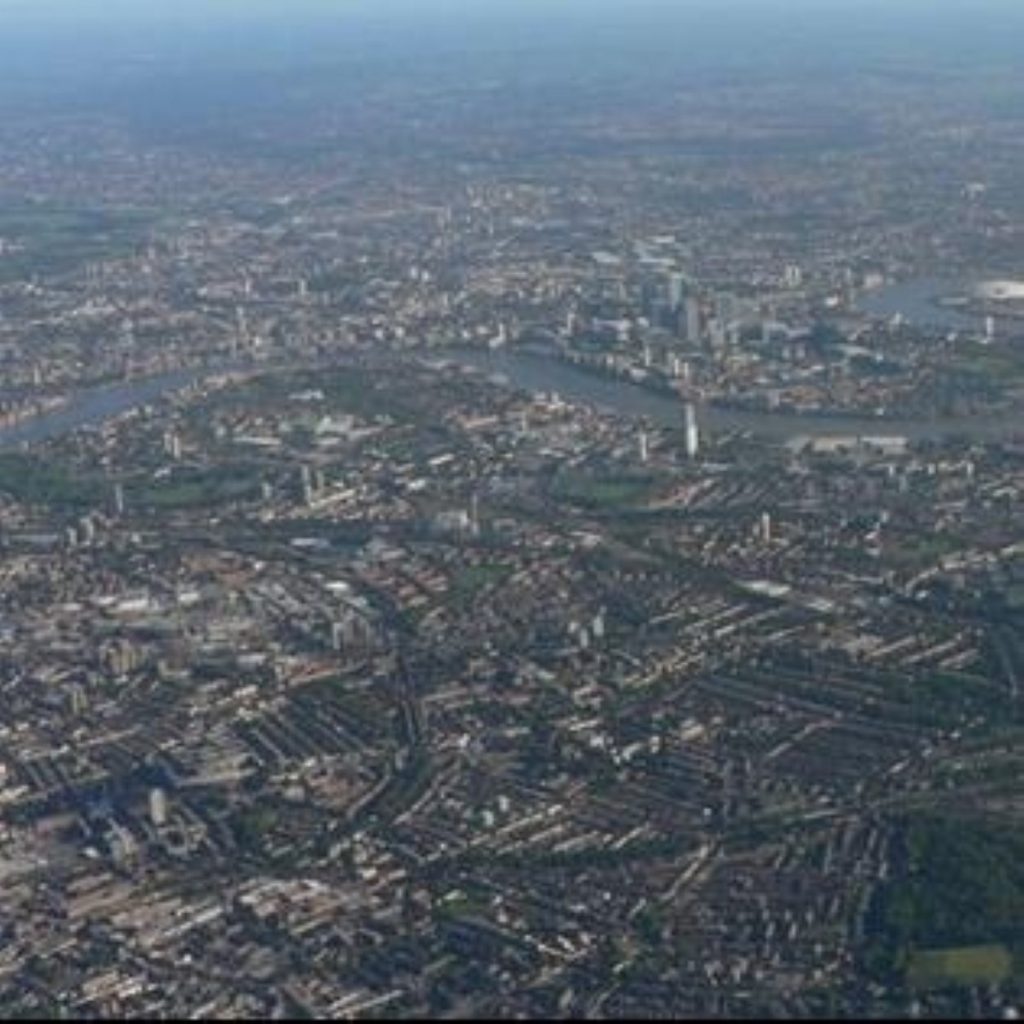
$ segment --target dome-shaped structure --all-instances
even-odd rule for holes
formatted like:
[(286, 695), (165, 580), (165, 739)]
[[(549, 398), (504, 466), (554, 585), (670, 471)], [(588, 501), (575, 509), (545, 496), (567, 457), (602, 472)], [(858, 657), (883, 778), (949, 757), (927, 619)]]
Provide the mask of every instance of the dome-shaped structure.
[(983, 299), (991, 301), (1024, 301), (1024, 281), (1008, 280), (994, 280), (980, 283), (976, 290), (978, 296)]

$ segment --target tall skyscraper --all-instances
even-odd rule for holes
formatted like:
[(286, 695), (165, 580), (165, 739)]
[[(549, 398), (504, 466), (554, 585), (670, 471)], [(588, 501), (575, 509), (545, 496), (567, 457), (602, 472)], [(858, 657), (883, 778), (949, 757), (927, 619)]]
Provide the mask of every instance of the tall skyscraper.
[(727, 337), (725, 324), (719, 318), (713, 318), (709, 324), (710, 344), (713, 351), (719, 352), (726, 347)]
[(81, 542), (86, 545), (92, 544), (95, 538), (95, 525), (93, 519), (88, 515), (81, 518), (80, 523), (80, 532)]
[(697, 299), (691, 296), (686, 299), (685, 304), (685, 330), (686, 340), (691, 343), (696, 343), (700, 341), (701, 335), (701, 312), (700, 305)]
[(85, 713), (88, 708), (88, 699), (85, 691), (81, 684), (76, 683), (72, 685), (70, 692), (71, 708), (73, 716), (79, 716)]
[(469, 514), (470, 520), (470, 528), (472, 533), (477, 536), (480, 534), (480, 505), (478, 493), (474, 491), (471, 497), (470, 510)]
[(699, 451), (699, 428), (697, 422), (695, 407), (692, 402), (687, 402), (685, 408), (685, 438), (686, 454), (689, 459), (695, 459)]
[(171, 431), (164, 434), (164, 451), (175, 461), (180, 460), (181, 456), (181, 444), (179, 436), (175, 432)]
[(154, 827), (160, 828), (166, 823), (167, 817), (167, 801), (165, 792), (160, 788), (154, 788), (150, 790), (149, 799), (150, 820)]
[(683, 301), (683, 294), (685, 278), (682, 273), (675, 271), (668, 274), (667, 293), (667, 299), (670, 310), (674, 313), (680, 309)]

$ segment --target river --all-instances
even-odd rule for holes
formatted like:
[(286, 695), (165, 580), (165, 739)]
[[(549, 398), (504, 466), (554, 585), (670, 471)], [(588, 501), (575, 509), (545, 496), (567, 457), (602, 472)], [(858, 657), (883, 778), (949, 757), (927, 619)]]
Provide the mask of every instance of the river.
[(865, 292), (857, 301), (857, 308), (872, 316), (890, 318), (900, 314), (909, 323), (924, 328), (948, 330), (982, 330), (982, 316), (953, 307), (941, 305), (935, 299), (966, 294), (970, 286), (960, 281), (935, 278), (920, 278), (884, 286), (872, 291)]
[(983, 281), (997, 279), (1001, 276), (994, 274), (966, 281), (935, 277), (924, 277), (890, 284), (861, 295), (856, 304), (861, 311), (872, 316), (889, 318), (900, 315), (909, 323), (922, 328), (946, 331), (957, 331), (978, 334), (984, 329), (985, 315), (992, 313), (998, 335), (1007, 330), (1019, 334), (1021, 322), (1020, 314), (1009, 310), (1001, 312), (998, 305), (991, 305), (988, 310), (981, 311), (975, 303), (974, 308), (943, 304), (936, 300), (970, 296)]
[[(1009, 436), (1024, 428), (1020, 415), (990, 414), (922, 419), (904, 419), (850, 415), (818, 416), (766, 411), (743, 411), (705, 405), (698, 408), (700, 425), (711, 430), (743, 430), (774, 439), (841, 435), (864, 436), (901, 436), (913, 440), (938, 439), (955, 434), (981, 440)], [(608, 378), (546, 355), (506, 349), (489, 352), (474, 350), (455, 350), (450, 356), (530, 392), (555, 392), (567, 398), (627, 416), (645, 417), (667, 426), (680, 426), (682, 417), (681, 402), (629, 381)], [(938, 298), (967, 294), (970, 283), (931, 277), (890, 284), (862, 296), (857, 306), (866, 314), (882, 317), (903, 316), (907, 322), (928, 329), (980, 331), (983, 319), (976, 313), (938, 304)]]
[[(644, 417), (665, 426), (681, 427), (683, 410), (680, 400), (625, 380), (611, 378), (571, 365), (553, 356), (519, 350), (452, 349), (440, 356), (472, 367), (530, 393), (553, 392), (564, 398), (629, 417)], [(698, 407), (698, 419), (702, 428), (717, 431), (742, 430), (780, 441), (803, 436), (901, 436), (913, 440), (937, 439), (954, 434), (980, 439), (1006, 437), (1020, 428), (1019, 418), (998, 414), (922, 419), (879, 418), (844, 415), (823, 417), (781, 412), (743, 411), (704, 405)]]
[[(606, 377), (569, 364), (553, 356), (520, 350), (490, 350), (453, 348), (436, 352), (436, 357), (471, 366), (514, 387), (533, 393), (549, 392), (626, 417), (645, 418), (668, 427), (681, 427), (683, 406), (679, 400), (625, 380)], [(912, 440), (937, 439), (954, 434), (981, 440), (1010, 436), (1022, 428), (1019, 415), (987, 414), (959, 418), (913, 419), (876, 418), (843, 415), (819, 417), (780, 412), (754, 412), (699, 405), (698, 418), (702, 429), (716, 431), (742, 430), (779, 441), (802, 436), (902, 436)], [(0, 449), (39, 442), (102, 422), (216, 372), (224, 372), (226, 367), (185, 369), (108, 386), (85, 389), (72, 396), (64, 406), (0, 429)]]
[(186, 369), (116, 384), (84, 389), (72, 395), (66, 403), (60, 407), (0, 429), (0, 449), (39, 442), (71, 432), (82, 427), (97, 425), (135, 407), (152, 401), (169, 392), (176, 390), (201, 377), (204, 371)]

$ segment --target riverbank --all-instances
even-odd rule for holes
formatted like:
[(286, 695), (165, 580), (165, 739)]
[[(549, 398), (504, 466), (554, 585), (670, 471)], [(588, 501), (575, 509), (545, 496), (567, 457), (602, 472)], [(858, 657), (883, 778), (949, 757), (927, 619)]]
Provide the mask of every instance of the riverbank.
[[(436, 356), (502, 379), (516, 387), (535, 394), (552, 392), (620, 415), (649, 419), (667, 427), (681, 426), (684, 405), (680, 398), (619, 378), (594, 373), (533, 349), (528, 351), (511, 349), (490, 350), (455, 348), (438, 351)], [(742, 431), (782, 441), (800, 437), (849, 437), (900, 436), (912, 441), (937, 440), (956, 435), (981, 440), (1012, 436), (1024, 429), (1021, 415), (985, 414), (961, 417), (938, 417), (926, 420), (869, 417), (838, 414), (824, 416), (785, 412), (743, 410), (697, 403), (698, 418), (705, 429), (724, 431)]]
[[(675, 394), (581, 368), (535, 348), (494, 350), (447, 348), (434, 350), (413, 350), (416, 357), (438, 359), (473, 368), (510, 386), (535, 394), (552, 393), (622, 416), (648, 420), (673, 429), (682, 426), (683, 400)], [(944, 417), (922, 420), (854, 416), (842, 414), (816, 415), (776, 411), (755, 411), (697, 403), (698, 418), (703, 429), (724, 432), (739, 431), (783, 442), (796, 438), (901, 436), (911, 441), (937, 440), (954, 435), (979, 440), (1003, 438), (1024, 432), (1024, 417), (1021, 413)], [(183, 369), (139, 380), (87, 389), (70, 396), (63, 406), (0, 429), (0, 450), (37, 443), (103, 422), (208, 377), (235, 370), (275, 371), (275, 364), (234, 364)]]

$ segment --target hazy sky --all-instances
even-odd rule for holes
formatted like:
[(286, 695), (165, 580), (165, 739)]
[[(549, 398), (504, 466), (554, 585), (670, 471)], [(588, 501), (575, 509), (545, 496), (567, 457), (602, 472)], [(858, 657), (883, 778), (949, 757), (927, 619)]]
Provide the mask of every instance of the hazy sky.
[(139, 23), (159, 21), (272, 18), (290, 20), (312, 16), (336, 18), (350, 16), (389, 18), (397, 17), (418, 18), (444, 16), (474, 19), (497, 17), (527, 18), (569, 14), (594, 17), (612, 14), (635, 16), (643, 12), (676, 13), (694, 9), (708, 12), (716, 10), (769, 11), (781, 17), (805, 16), (810, 12), (850, 11), (866, 16), (903, 10), (927, 17), (950, 15), (974, 16), (978, 11), (1000, 7), (1010, 11), (1020, 6), (1018, 0), (0, 0), (0, 13), (9, 25), (10, 20), (41, 23), (57, 20), (99, 23)]
[(429, 22), (467, 25), (506, 22), (524, 23), (625, 21), (634, 23), (657, 18), (660, 23), (731, 20), (740, 31), (744, 19), (769, 19), (792, 25), (807, 20), (822, 23), (838, 18), (848, 23), (871, 21), (901, 24), (928, 32), (933, 24), (952, 21), (970, 25), (1019, 13), (1024, 6), (1022, 0), (0, 0), (0, 37), (20, 27), (40, 29), (96, 27), (134, 30), (158, 26), (166, 30), (175, 26), (191, 28), (230, 24), (235, 27), (272, 22), (297, 26), (303, 23), (377, 23), (399, 28), (404, 24)]
[(616, 50), (657, 53), (682, 63), (728, 57), (741, 51), (770, 60), (809, 59), (827, 64), (833, 55), (856, 61), (883, 53), (917, 60), (932, 53), (964, 63), (971, 60), (1024, 61), (1024, 0), (0, 0), (0, 80), (22, 73), (39, 80), (73, 60), (82, 68), (89, 62), (135, 58), (141, 53), (205, 67), (236, 65), (251, 54), (255, 63), (287, 54), (288, 61), (397, 50), (434, 57), (466, 51), (527, 53), (532, 48), (550, 53), (562, 47), (568, 57)]

